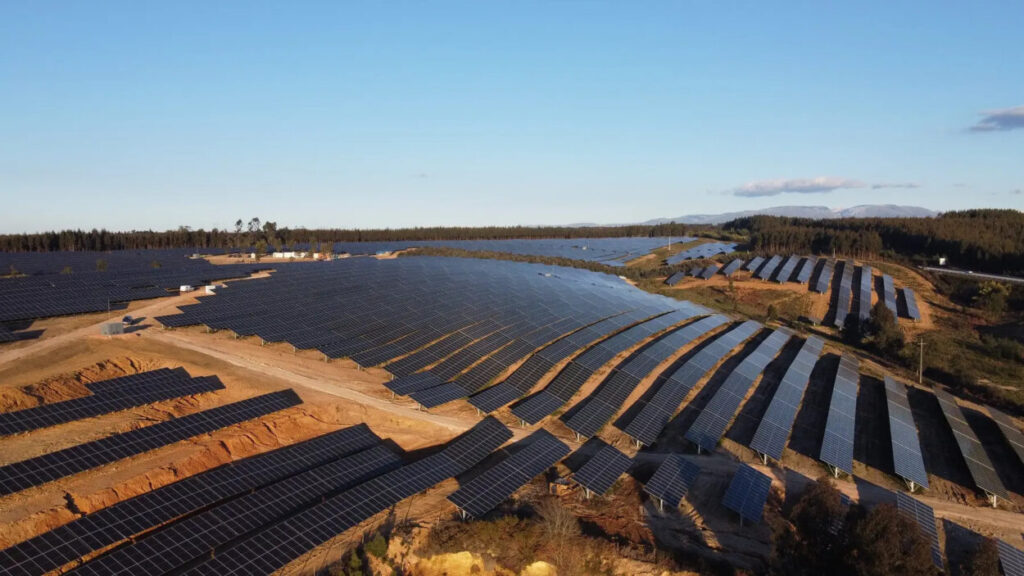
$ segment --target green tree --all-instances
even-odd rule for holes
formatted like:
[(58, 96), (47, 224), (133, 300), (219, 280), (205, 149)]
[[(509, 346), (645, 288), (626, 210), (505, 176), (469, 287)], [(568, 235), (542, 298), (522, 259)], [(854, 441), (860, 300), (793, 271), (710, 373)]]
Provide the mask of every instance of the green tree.
[(777, 320), (779, 315), (777, 308), (774, 304), (769, 304), (766, 310), (765, 322), (773, 322)]
[(871, 308), (869, 319), (864, 331), (871, 341), (872, 348), (881, 355), (893, 359), (899, 359), (905, 345), (904, 335), (891, 311), (886, 307), (884, 302), (880, 300)]
[(973, 302), (974, 306), (986, 312), (992, 319), (997, 320), (1003, 317), (1007, 309), (1007, 301), (1010, 295), (1010, 288), (1005, 284), (992, 281), (988, 281), (981, 284)]
[(905, 517), (893, 505), (883, 504), (878, 506), (869, 513), (856, 516), (849, 529), (848, 547), (845, 557), (853, 574), (857, 576), (931, 576), (937, 573), (931, 558), (930, 543), (924, 538), (915, 522)]
[(265, 241), (260, 240), (255, 243), (255, 250), (254, 252), (256, 261), (259, 261), (262, 257), (266, 255), (267, 251), (267, 245)]
[(997, 547), (994, 540), (990, 538), (983, 538), (976, 548), (972, 551), (960, 566), (960, 574), (963, 576), (1000, 576), (1000, 562)]
[(769, 560), (769, 573), (777, 575), (804, 575), (835, 574), (843, 564), (845, 532), (843, 528), (848, 509), (841, 501), (840, 493), (828, 477), (823, 477), (806, 488), (789, 514), (791, 525), (778, 518), (769, 521), (772, 525), (772, 554)]
[(368, 553), (378, 558), (383, 559), (386, 557), (388, 548), (388, 542), (380, 532), (377, 532), (371, 540), (364, 545), (364, 550)]

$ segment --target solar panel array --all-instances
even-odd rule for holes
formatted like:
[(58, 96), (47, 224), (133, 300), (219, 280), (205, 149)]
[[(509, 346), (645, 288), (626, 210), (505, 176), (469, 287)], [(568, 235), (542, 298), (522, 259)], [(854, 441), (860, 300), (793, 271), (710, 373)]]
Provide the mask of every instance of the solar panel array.
[(68, 448), (41, 456), (9, 464), (0, 468), (0, 495), (10, 494), (21, 490), (93, 468), (198, 435), (300, 404), (301, 400), (292, 390), (286, 390), (267, 394), (174, 419)]
[(662, 314), (652, 307), (646, 314), (653, 312), (661, 315), (631, 327), (601, 342), (575, 358), (542, 390), (524, 400), (512, 408), (512, 412), (523, 421), (534, 424), (551, 414), (568, 401), (595, 372), (618, 355), (635, 346), (644, 340), (670, 327), (694, 316), (706, 313), (706, 309), (687, 303), (683, 303), (682, 307), (670, 312)]
[(803, 260), (796, 272), (796, 277), (795, 281), (800, 284), (807, 284), (817, 264), (817, 257), (811, 256), (803, 259)]
[[(666, 261), (668, 265), (673, 265), (686, 260), (708, 258), (721, 254), (726, 254), (734, 252), (737, 246), (735, 243), (713, 242), (699, 245), (682, 251), (667, 258)], [(688, 239), (689, 242), (695, 239)]]
[(505, 380), (470, 397), (469, 402), (475, 407), (485, 413), (492, 412), (524, 395), (546, 374), (557, 364), (578, 351), (611, 334), (642, 319), (642, 313), (633, 312), (604, 319), (560, 339), (535, 353)]
[(22, 542), (0, 552), (0, 576), (25, 576), (47, 573), (87, 555), (123, 541), (141, 532), (239, 495), (244, 494), (313, 467), (374, 446), (381, 441), (363, 423), (306, 441), (228, 464), (181, 480), (109, 506), (60, 526), (49, 532)]
[(151, 535), (145, 536), (130, 546), (125, 546), (86, 564), (71, 573), (77, 575), (102, 576), (148, 574), (162, 574), (214, 554), (216, 550), (263, 527), (279, 521), (338, 492), (348, 489), (399, 467), (402, 460), (386, 446), (380, 445), (316, 467), (179, 521)]
[[(851, 295), (853, 274), (854, 266), (852, 262), (847, 261), (839, 264), (842, 268), (839, 287), (835, 297), (836, 301), (836, 306), (834, 324), (836, 327), (841, 328), (845, 325), (846, 319), (851, 307)], [(834, 288), (834, 291), (838, 289)]]
[(737, 258), (728, 263), (725, 267), (722, 268), (721, 272), (724, 276), (729, 277), (737, 271), (743, 265), (744, 261)]
[(935, 394), (946, 420), (953, 432), (957, 443), (971, 475), (976, 485), (986, 493), (1004, 498), (1008, 497), (1006, 490), (994, 468), (992, 463), (978, 438), (967, 422), (961, 409), (953, 396), (941, 390), (936, 389)]
[(940, 549), (934, 513), (931, 507), (904, 493), (896, 493), (897, 507), (901, 514), (915, 522), (930, 544), (933, 562), (939, 570), (944, 570), (942, 555)]
[(900, 289), (904, 303), (906, 317), (918, 322), (921, 318), (916, 299), (916, 295), (912, 289), (905, 287)]
[(742, 464), (736, 471), (724, 496), (722, 502), (724, 506), (740, 515), (742, 519), (755, 523), (760, 522), (765, 504), (771, 488), (771, 478), (748, 465)]
[(772, 255), (768, 260), (754, 275), (754, 277), (763, 280), (769, 280), (782, 262), (782, 257), (777, 255)]
[(1004, 576), (1024, 576), (1024, 551), (1023, 551), (1012, 546), (1008, 543), (1002, 540), (997, 540), (996, 544), (1001, 568), (1003, 572)]
[(679, 455), (673, 454), (668, 454), (644, 487), (644, 491), (663, 502), (673, 507), (678, 507), (700, 473), (699, 465)]
[(779, 268), (775, 276), (775, 281), (779, 283), (785, 283), (791, 278), (795, 269), (801, 258), (796, 255), (791, 255)]
[[(51, 272), (50, 261), (79, 261), (67, 253), (47, 253), (17, 254), (18, 266), (27, 265), (28, 269), (16, 268), (24, 273), (32, 274), (39, 270), (39, 275), (9, 278), (0, 281), (0, 301), (5, 303), (0, 312), (0, 322), (16, 321), (104, 311), (118, 307), (118, 303), (169, 296), (177, 292), (181, 285), (203, 285), (213, 281), (244, 277), (259, 269), (267, 267), (256, 264), (214, 265), (203, 259), (188, 259), (176, 252), (171, 260), (164, 257), (162, 251), (155, 251), (156, 255), (141, 268), (132, 258), (122, 260), (113, 253), (87, 253), (88, 268), (76, 268), (72, 274), (59, 274)], [(106, 271), (95, 271), (96, 260), (110, 261)], [(32, 267), (28, 260), (40, 259), (41, 264)], [(154, 259), (159, 259), (160, 267), (151, 266)], [(0, 253), (0, 261), (12, 255)]]
[(674, 273), (665, 280), (665, 284), (669, 286), (674, 286), (684, 279), (687, 275), (685, 271), (680, 271)]
[(610, 445), (604, 444), (590, 459), (573, 474), (573, 480), (580, 484), (590, 491), (602, 495), (609, 491), (619, 477), (627, 471), (633, 463), (631, 458)]
[(759, 256), (752, 259), (743, 266), (743, 269), (749, 271), (754, 272), (765, 262), (765, 258)]
[(722, 334), (671, 373), (653, 396), (623, 430), (629, 436), (646, 445), (653, 444), (680, 405), (699, 380), (707, 374), (736, 347), (763, 327), (755, 321), (747, 321), (742, 324)]
[(829, 286), (832, 280), (833, 272), (832, 264), (829, 260), (824, 260), (820, 271), (811, 289), (815, 292), (822, 294), (828, 292)]
[(474, 517), (480, 518), (514, 493), (518, 489), (565, 457), (570, 452), (570, 448), (545, 430), (541, 429), (515, 444), (513, 454), (464, 484), (457, 490), (448, 496), (449, 500), (461, 510)]
[(225, 575), (240, 574), (270, 574), (311, 550), (374, 515), (390, 508), (402, 500), (469, 469), (511, 437), (511, 432), (497, 421), (489, 417), (480, 422), (470, 431), (452, 442), (442, 451), (362, 483), (286, 519), (259, 530), (188, 570), (185, 574)]
[(870, 316), (873, 274), (870, 266), (865, 265), (860, 267), (860, 277), (857, 302), (858, 316), (861, 321), (867, 320)]
[(834, 383), (820, 455), (821, 460), (835, 469), (851, 474), (853, 467), (853, 457), (856, 411), (859, 376), (859, 362), (854, 356), (843, 354), (840, 361)]
[(893, 279), (889, 274), (882, 274), (882, 289), (879, 295), (885, 306), (889, 309), (892, 314), (894, 319), (898, 319), (898, 313), (895, 289)]
[(806, 340), (795, 358), (787, 370), (758, 426), (750, 444), (751, 448), (776, 460), (781, 460), (786, 443), (788, 439), (812, 371), (824, 346), (824, 341), (812, 335)]
[(785, 329), (778, 329), (770, 334), (763, 342), (732, 371), (687, 431), (685, 437), (699, 447), (709, 452), (714, 451), (723, 434), (756, 380), (793, 334)]
[[(242, 336), (255, 335), (268, 342), (286, 342), (298, 349), (316, 349), (331, 358), (348, 357), (364, 365), (382, 365), (399, 379), (388, 385), (399, 394), (441, 387), (417, 400), (434, 405), (478, 391), (509, 365), (545, 343), (587, 324), (631, 310), (671, 311), (687, 306), (673, 299), (642, 292), (611, 275), (570, 268), (495, 260), (420, 256), (385, 260), (357, 258), (327, 262), (295, 263), (282, 267), (272, 276), (240, 283), (196, 305), (181, 307), (181, 314), (156, 318), (167, 326), (205, 325), (214, 329), (228, 329)], [(442, 386), (493, 353), (492, 361), (475, 371), (466, 372), (456, 386)], [(427, 373), (400, 380), (444, 360)], [(559, 326), (560, 334), (547, 334), (544, 327)], [(534, 334), (546, 334), (540, 343), (531, 339)]]
[(726, 323), (728, 319), (720, 314), (705, 317), (690, 324), (660, 337), (631, 358), (616, 368), (599, 388), (585, 400), (585, 404), (569, 418), (565, 420), (566, 426), (581, 436), (591, 437), (595, 435), (603, 426), (622, 406), (628, 397), (639, 384), (646, 377), (663, 362), (683, 348), (710, 331)]
[(672, 242), (690, 242), (696, 239), (689, 237), (674, 238), (662, 237), (615, 237), (607, 238), (492, 239), (476, 240), (434, 240), (366, 242), (337, 242), (332, 246), (335, 254), (368, 255), (417, 248), (449, 248), (477, 252), (493, 252), (588, 261), (617, 267), (625, 265), (629, 261), (645, 255)]
[(992, 407), (988, 407), (989, 412), (1016, 454), (1023, 465), (1024, 463), (1024, 435), (1010, 416)]
[(87, 385), (93, 391), (92, 395), (6, 413), (0, 413), (0, 436), (24, 432), (143, 405), (162, 400), (223, 389), (223, 385), (216, 377), (192, 378), (183, 370), (160, 369), (108, 380), (97, 390)]
[(884, 379), (894, 463), (896, 474), (908, 481), (928, 489), (929, 484), (921, 450), (918, 432), (907, 397), (906, 387), (888, 376)]

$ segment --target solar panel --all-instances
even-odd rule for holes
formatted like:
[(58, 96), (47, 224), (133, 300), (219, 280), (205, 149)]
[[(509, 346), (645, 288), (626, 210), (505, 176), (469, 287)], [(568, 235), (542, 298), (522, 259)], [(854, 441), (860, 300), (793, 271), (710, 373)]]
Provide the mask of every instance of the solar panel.
[(929, 487), (928, 479), (920, 447), (918, 431), (914, 421), (907, 397), (906, 387), (886, 375), (884, 383), (886, 394), (895, 472), (911, 484), (912, 489), (914, 483), (925, 488)]
[(860, 266), (860, 279), (857, 304), (858, 304), (858, 315), (861, 321), (867, 320), (870, 316), (872, 287), (873, 276), (871, 266)]
[(695, 277), (693, 278), (699, 277), (704, 269), (704, 267), (698, 267), (691, 268), (688, 272), (689, 277)]
[(755, 277), (762, 280), (769, 280), (782, 262), (782, 257), (778, 255), (774, 255), (755, 273)]
[(953, 432), (961, 453), (976, 485), (990, 495), (1004, 498), (1008, 497), (1007, 492), (996, 472), (992, 463), (977, 436), (967, 423), (962, 411), (953, 396), (941, 390), (936, 389), (935, 394), (943, 413)]
[(932, 559), (936, 567), (940, 570), (944, 569), (942, 556), (939, 545), (934, 513), (931, 507), (904, 493), (896, 493), (897, 509), (905, 516), (917, 523), (925, 537), (930, 543)]
[(834, 383), (820, 456), (821, 460), (833, 468), (833, 472), (837, 475), (840, 470), (852, 475), (856, 410), (859, 376), (859, 361), (851, 355), (843, 354), (840, 361)]
[(663, 504), (667, 503), (673, 507), (678, 507), (700, 473), (699, 465), (679, 455), (673, 454), (668, 454), (644, 487), (644, 491), (656, 498)]
[(0, 495), (9, 494), (63, 477), (93, 468), (182, 440), (300, 404), (301, 400), (293, 391), (287, 390), (263, 395), (104, 438), (34, 458), (10, 464), (0, 468)]
[(744, 261), (741, 259), (734, 259), (725, 266), (721, 271), (724, 276), (729, 277), (737, 271), (743, 265)]
[(816, 292), (822, 294), (828, 292), (829, 286), (833, 276), (832, 262), (823, 259), (821, 269), (818, 274), (818, 276), (811, 289)]
[(177, 522), (151, 535), (145, 536), (132, 545), (120, 548), (75, 570), (75, 574), (99, 576), (149, 574), (161, 574), (175, 568), (180, 568), (201, 557), (215, 555), (216, 550), (267, 525), (274, 523), (332, 495), (399, 467), (402, 460), (386, 446), (380, 445), (301, 473)]
[(1010, 416), (990, 406), (989, 405), (988, 411), (1017, 455), (1021, 463), (1024, 463), (1024, 435)]
[(997, 540), (996, 544), (1001, 568), (1005, 576), (1024, 576), (1024, 551), (1014, 547), (1002, 540)]
[(898, 319), (898, 314), (896, 296), (893, 279), (887, 274), (883, 274), (882, 279), (882, 289), (880, 293), (880, 297), (884, 304), (890, 311), (892, 314), (894, 319)]
[(736, 471), (724, 496), (722, 502), (725, 507), (739, 514), (741, 518), (754, 523), (760, 522), (765, 504), (771, 488), (771, 478), (748, 465), (742, 464)]
[(483, 516), (536, 476), (555, 464), (569, 453), (569, 447), (545, 430), (540, 429), (514, 445), (517, 450), (513, 454), (466, 483), (447, 497), (450, 501), (467, 514), (479, 518)]
[(804, 258), (796, 273), (796, 282), (800, 284), (807, 284), (817, 264), (817, 258), (812, 256), (810, 257)]
[(779, 268), (775, 276), (775, 281), (781, 284), (787, 282), (792, 276), (797, 264), (802, 259), (796, 255), (791, 255)]
[(0, 574), (7, 576), (47, 573), (89, 554), (115, 544), (143, 531), (166, 523), (179, 517), (298, 473), (325, 462), (372, 447), (381, 441), (363, 424), (241, 460), (178, 481), (109, 506), (60, 526), (49, 532), (22, 542), (0, 552)]
[(686, 277), (686, 272), (680, 271), (673, 274), (666, 279), (665, 284), (671, 286), (676, 285)]
[(720, 267), (716, 265), (709, 265), (702, 270), (699, 275), (700, 278), (705, 280), (709, 279), (717, 273)]
[(750, 260), (742, 269), (753, 272), (757, 270), (766, 260), (762, 257), (758, 256)]
[(632, 463), (632, 459), (610, 445), (605, 444), (581, 467), (573, 475), (573, 480), (585, 487), (588, 491), (603, 495), (612, 487), (619, 477), (629, 469)]
[(581, 436), (593, 437), (622, 406), (631, 393), (650, 372), (679, 350), (710, 331), (726, 323), (728, 319), (720, 314), (703, 318), (659, 338), (617, 368), (600, 388), (588, 397), (585, 405), (566, 420), (566, 426)]
[(805, 342), (786, 372), (755, 432), (750, 447), (760, 453), (780, 461), (812, 371), (822, 351), (824, 342), (815, 336), (811, 336)]
[(665, 262), (669, 265), (674, 265), (685, 260), (694, 259), (710, 258), (717, 255), (730, 253), (735, 251), (737, 246), (735, 243), (712, 242), (699, 245), (682, 251), (674, 255), (668, 257)]
[(777, 354), (792, 335), (789, 330), (779, 329), (770, 334), (763, 342), (732, 371), (687, 431), (685, 437), (700, 448), (710, 452), (715, 450), (724, 433), (756, 379)]
[(450, 443), (444, 450), (360, 484), (284, 520), (259, 530), (185, 572), (184, 574), (229, 575), (269, 574), (363, 521), (390, 508), (402, 500), (467, 470), (511, 437), (511, 432), (492, 418), (488, 417), (468, 432)]
[(649, 445), (653, 444), (682, 402), (698, 381), (702, 378), (730, 352), (737, 346), (762, 328), (761, 324), (753, 321), (748, 321), (721, 335), (670, 374), (651, 399), (622, 431), (643, 444)]
[[(120, 390), (108, 382), (105, 387), (100, 388), (101, 392), (84, 397), (46, 404), (36, 407), (0, 414), (0, 435), (19, 433), (109, 413), (168, 399), (224, 389), (223, 385), (216, 377), (194, 378), (176, 371), (166, 370), (145, 378), (118, 378)], [(104, 392), (108, 387), (111, 391)]]
[(905, 287), (900, 289), (900, 292), (903, 298), (906, 315), (906, 317), (918, 322), (921, 318), (921, 316), (917, 304), (915, 294), (913, 290)]
[(851, 302), (851, 295), (854, 264), (848, 261), (839, 264), (842, 268), (838, 292), (834, 287), (836, 306), (834, 324), (837, 328), (842, 328), (845, 324), (847, 316), (850, 310)]

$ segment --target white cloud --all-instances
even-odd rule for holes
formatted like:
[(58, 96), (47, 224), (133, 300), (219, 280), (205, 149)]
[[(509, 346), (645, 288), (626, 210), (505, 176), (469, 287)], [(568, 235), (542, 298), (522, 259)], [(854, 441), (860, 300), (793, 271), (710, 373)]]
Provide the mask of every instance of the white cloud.
[(920, 184), (911, 182), (904, 182), (902, 183), (875, 183), (871, 185), (871, 189), (890, 189), (894, 188), (899, 189), (915, 189), (920, 188)]
[(758, 197), (773, 196), (785, 193), (799, 193), (803, 194), (816, 193), (828, 193), (839, 189), (858, 188), (865, 188), (866, 184), (857, 180), (829, 177), (819, 177), (810, 179), (767, 180), (751, 182), (732, 190), (733, 195), (744, 197)]

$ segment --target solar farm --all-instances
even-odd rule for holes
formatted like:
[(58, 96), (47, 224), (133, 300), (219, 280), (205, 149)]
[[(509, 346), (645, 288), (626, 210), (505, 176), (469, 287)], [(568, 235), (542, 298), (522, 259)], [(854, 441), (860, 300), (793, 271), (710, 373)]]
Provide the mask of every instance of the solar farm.
[[(319, 574), (379, 531), (439, 525), (469, 526), (507, 516), (528, 516), (552, 498), (581, 518), (616, 518), (661, 542), (669, 534), (715, 534), (725, 563), (757, 572), (771, 536), (767, 519), (813, 480), (831, 476), (847, 500), (873, 507), (891, 503), (922, 530), (937, 568), (946, 570), (953, 531), (942, 526), (975, 514), (971, 527), (997, 539), (1005, 574), (1021, 566), (1024, 489), (1024, 424), (1007, 412), (911, 381), (843, 345), (835, 331), (881, 302), (901, 326), (927, 322), (931, 307), (892, 274), (860, 261), (793, 254), (738, 257), (734, 242), (706, 242), (669, 254), (657, 292), (640, 289), (620, 276), (573, 267), (459, 255), (416, 254), (416, 247), (566, 259), (621, 268), (667, 245), (666, 238), (339, 242), (330, 261), (216, 264), (187, 252), (3, 254), (0, 263), (21, 273), (0, 283), (0, 574)], [(735, 284), (807, 295), (821, 325), (757, 320), (684, 297), (687, 289)], [(138, 329), (110, 337), (98, 330), (128, 314), (145, 319)]]

